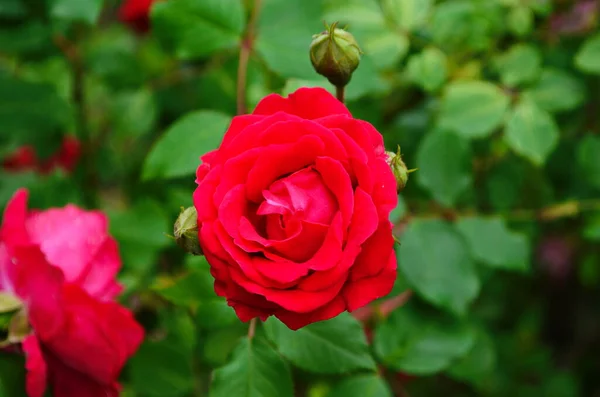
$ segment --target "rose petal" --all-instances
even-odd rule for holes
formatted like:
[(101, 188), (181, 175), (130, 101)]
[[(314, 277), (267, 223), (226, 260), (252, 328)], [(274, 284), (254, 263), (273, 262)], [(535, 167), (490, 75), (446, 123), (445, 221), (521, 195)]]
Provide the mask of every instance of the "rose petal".
[(359, 246), (369, 238), (377, 229), (378, 225), (377, 210), (371, 198), (362, 188), (358, 187), (355, 192), (354, 199), (354, 208), (352, 214), (352, 219), (348, 231), (346, 246), (354, 245)]
[(17, 245), (23, 245), (31, 243), (25, 226), (27, 214), (27, 209), (28, 193), (26, 189), (18, 189), (6, 206), (3, 217), (2, 224), (0, 228), (0, 240), (8, 246), (8, 251), (10, 251), (10, 247)]
[(341, 164), (337, 161), (327, 157), (318, 157), (315, 161), (315, 168), (320, 174), (325, 184), (337, 199), (337, 202), (341, 212), (344, 227), (348, 226), (352, 215), (352, 211), (354, 204), (353, 191), (351, 181), (347, 172)]
[(26, 380), (26, 392), (29, 397), (42, 397), (45, 393), (47, 381), (47, 366), (43, 356), (36, 335), (30, 335), (22, 341), (22, 346), (26, 359), (26, 363), (25, 367), (27, 371)]
[(249, 114), (250, 115), (240, 115), (233, 117), (232, 121), (225, 134), (222, 142), (219, 148), (227, 148), (232, 141), (246, 128), (251, 125), (256, 123), (264, 119), (264, 116), (261, 116)]
[(249, 172), (246, 184), (246, 192), (248, 199), (258, 203), (262, 201), (262, 192), (279, 177), (299, 170), (311, 164), (317, 156), (321, 155), (323, 148), (323, 143), (319, 138), (312, 135), (307, 135), (300, 138), (297, 142), (292, 144), (270, 145), (264, 148), (261, 154)]
[(379, 221), (382, 222), (389, 219), (389, 213), (396, 207), (398, 200), (397, 183), (393, 174), (389, 166), (384, 160), (378, 159), (369, 164), (371, 168), (374, 181), (374, 185), (372, 194), (372, 198), (377, 208)]
[(392, 224), (388, 221), (381, 222), (377, 229), (362, 246), (362, 250), (360, 254), (357, 258), (350, 272), (350, 280), (353, 281), (365, 278), (374, 277), (382, 271), (385, 266), (388, 266), (389, 257), (394, 249), (394, 240), (392, 234)]
[(200, 222), (215, 219), (217, 216), (217, 208), (213, 203), (213, 196), (215, 193), (221, 177), (221, 166), (218, 166), (210, 170), (210, 171), (199, 183), (193, 194), (193, 202), (198, 214), (198, 222)]
[(258, 295), (264, 296), (267, 300), (276, 304), (287, 310), (300, 313), (304, 313), (316, 310), (316, 309), (325, 305), (333, 300), (339, 293), (344, 285), (345, 279), (338, 281), (325, 290), (315, 291), (305, 291), (294, 289), (281, 289), (269, 288), (250, 282), (237, 268), (230, 268), (230, 272), (233, 282), (240, 286), (249, 292)]
[(116, 276), (120, 269), (121, 263), (117, 242), (111, 237), (107, 236), (102, 245), (98, 249), (96, 254), (92, 259), (87, 274), (77, 282), (81, 287), (93, 296), (100, 300), (109, 301), (114, 300), (116, 296), (120, 294), (123, 289), (123, 287), (115, 281)]
[(327, 320), (335, 317), (345, 310), (346, 310), (344, 301), (339, 296), (331, 302), (323, 307), (308, 313), (300, 313), (285, 311), (283, 310), (276, 312), (275, 316), (292, 330), (297, 330), (307, 325), (315, 322)]
[(61, 271), (47, 262), (43, 253), (35, 246), (24, 247), (18, 246), (13, 249), (11, 261), (15, 266), (15, 278), (11, 281), (18, 296), (27, 303), (29, 321), (41, 339), (53, 337), (62, 332), (66, 318), (64, 314), (61, 290), (64, 279)]
[[(40, 338), (44, 345), (55, 357), (67, 366), (75, 369), (102, 384), (111, 384), (118, 376), (127, 358), (135, 352), (141, 343), (144, 335), (143, 330), (128, 311), (113, 302), (101, 302), (93, 298), (82, 289), (72, 284), (65, 284), (62, 291), (64, 304), (63, 309), (67, 316), (67, 320), (60, 333), (52, 338)], [(44, 324), (36, 326), (36, 331)], [(87, 352), (83, 356), (80, 352)]]
[(327, 116), (333, 114), (342, 114), (350, 116), (350, 113), (346, 107), (325, 89), (321, 88), (300, 88), (286, 98), (276, 94), (272, 94), (267, 96), (260, 101), (253, 112), (256, 115), (269, 115), (281, 111), (307, 119), (315, 119)]
[(396, 268), (397, 268), (395, 252), (392, 250), (387, 261), (387, 265), (380, 273), (373, 277), (365, 278), (349, 282), (344, 288), (342, 294), (346, 303), (348, 310), (352, 311), (362, 307), (367, 304), (376, 299), (382, 298), (390, 293), (396, 280), (397, 274)]
[(53, 394), (56, 397), (119, 397), (121, 388), (117, 382), (113, 380), (109, 383), (100, 383), (80, 372), (76, 368), (72, 368), (66, 365), (59, 359), (55, 357), (51, 354), (47, 354), (48, 365), (51, 379)]

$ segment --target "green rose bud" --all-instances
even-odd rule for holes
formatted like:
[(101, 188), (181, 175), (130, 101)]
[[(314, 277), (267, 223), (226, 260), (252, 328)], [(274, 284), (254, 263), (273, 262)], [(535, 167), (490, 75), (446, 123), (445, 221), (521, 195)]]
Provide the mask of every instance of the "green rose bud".
[(194, 207), (190, 207), (182, 210), (174, 226), (174, 236), (177, 244), (187, 252), (196, 255), (202, 255), (202, 250), (199, 243), (197, 221), (197, 212)]
[(395, 153), (390, 151), (386, 152), (388, 156), (388, 160), (387, 161), (391, 168), (397, 183), (397, 188), (398, 192), (404, 189), (407, 183), (408, 179), (408, 174), (415, 170), (409, 170), (403, 161), (401, 155), (400, 151), (400, 147), (398, 145), (398, 151)]
[(353, 35), (342, 29), (336, 28), (337, 23), (333, 23), (327, 30), (319, 34), (313, 35), (313, 40), (310, 46), (310, 56), (313, 67), (320, 74), (324, 76), (336, 87), (343, 87), (350, 81), (352, 74), (359, 64), (361, 55), (361, 51)]

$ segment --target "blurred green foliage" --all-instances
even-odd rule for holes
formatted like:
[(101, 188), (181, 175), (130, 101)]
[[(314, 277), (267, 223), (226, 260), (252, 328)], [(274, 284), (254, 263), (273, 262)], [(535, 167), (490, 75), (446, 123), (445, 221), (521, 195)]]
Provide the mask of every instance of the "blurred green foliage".
[[(85, 152), (74, 174), (0, 171), (0, 201), (4, 204), (18, 186), (30, 187), (32, 207), (45, 208), (70, 202), (107, 211), (123, 257), (124, 303), (132, 308), (148, 331), (148, 338), (123, 375), (124, 397), (252, 396), (367, 397), (407, 396), (564, 397), (600, 396), (600, 35), (598, 31), (599, 3), (590, 0), (165, 0), (152, 5), (150, 32), (136, 33), (117, 20), (117, 0), (0, 0), (0, 156), (7, 156), (22, 145), (32, 145), (42, 159), (57, 151), (63, 135), (76, 134)], [(312, 70), (307, 52), (312, 35), (324, 29), (323, 20), (349, 26), (365, 53), (347, 89), (347, 104), (354, 116), (372, 122), (384, 136), (388, 151), (400, 145), (408, 168), (416, 168), (393, 216), (398, 237), (399, 279), (390, 299), (410, 288), (415, 293), (407, 304), (389, 314), (375, 315), (363, 325), (349, 314), (293, 332), (273, 318), (258, 326), (254, 340), (246, 338), (247, 328), (214, 292), (206, 260), (186, 257), (167, 236), (181, 206), (190, 206), (199, 155), (216, 148), (240, 99), (251, 109), (268, 92), (287, 94), (302, 86), (332, 87)], [(23, 362), (1, 356), (0, 397), (22, 396)], [(240, 43), (251, 47), (244, 98), (236, 98)], [(369, 344), (362, 326), (375, 335)], [(254, 30), (247, 26), (256, 17)]]

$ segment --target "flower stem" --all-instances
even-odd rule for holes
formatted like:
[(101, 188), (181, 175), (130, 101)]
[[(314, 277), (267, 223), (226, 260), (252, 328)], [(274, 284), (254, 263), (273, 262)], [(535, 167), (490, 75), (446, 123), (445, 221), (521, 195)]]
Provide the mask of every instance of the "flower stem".
[(250, 320), (250, 322), (248, 330), (248, 339), (251, 340), (254, 338), (256, 327), (257, 322), (257, 318), (255, 317)]
[(87, 105), (85, 89), (85, 72), (83, 62), (79, 50), (75, 44), (71, 42), (61, 35), (58, 35), (53, 38), (56, 46), (60, 49), (70, 65), (72, 78), (72, 87), (71, 98), (75, 106), (76, 114), (76, 132), (82, 148), (82, 154), (81, 159), (82, 165), (81, 180), (82, 194), (86, 205), (91, 208), (96, 206), (96, 198), (95, 194), (97, 189), (97, 177), (95, 173), (91, 141), (91, 134), (88, 126), (87, 111)]
[(346, 102), (345, 101), (345, 86), (336, 86), (336, 98), (342, 103)]
[(246, 94), (247, 78), (247, 72), (250, 56), (253, 50), (253, 44), (255, 36), (255, 28), (261, 3), (261, 0), (254, 0), (249, 19), (245, 32), (240, 45), (239, 61), (237, 73), (236, 100), (236, 110), (238, 115), (246, 114), (247, 112)]

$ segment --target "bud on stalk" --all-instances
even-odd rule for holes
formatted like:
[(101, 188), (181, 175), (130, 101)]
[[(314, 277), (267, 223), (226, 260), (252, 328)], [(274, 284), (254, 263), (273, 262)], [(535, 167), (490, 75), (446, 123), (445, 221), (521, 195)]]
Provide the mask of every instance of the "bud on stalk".
[(391, 168), (397, 183), (397, 191), (399, 192), (403, 190), (407, 183), (408, 179), (408, 174), (414, 171), (415, 169), (409, 170), (403, 161), (401, 155), (400, 147), (399, 145), (396, 153), (389, 151), (385, 153), (389, 156), (387, 161)]
[(199, 243), (197, 221), (197, 212), (194, 207), (190, 207), (185, 210), (182, 206), (182, 210), (174, 225), (174, 235), (176, 243), (187, 252), (196, 255), (202, 255), (202, 250)]
[(343, 88), (349, 82), (354, 71), (358, 67), (362, 53), (353, 35), (342, 29), (337, 29), (337, 22), (327, 27), (326, 31), (313, 36), (313, 40), (310, 46), (310, 56), (313, 67), (320, 74), (324, 76), (338, 89)]

